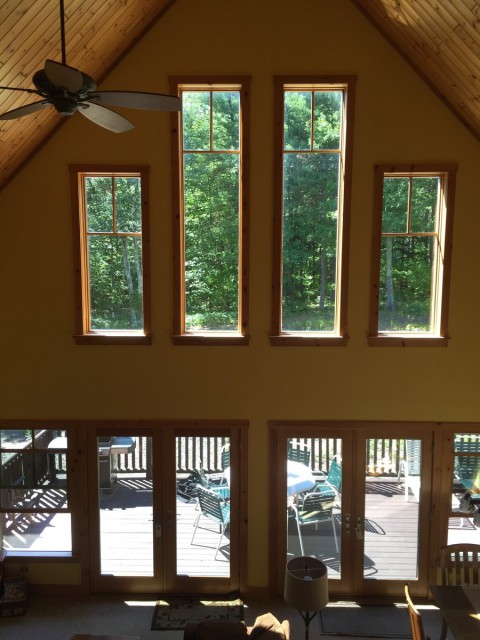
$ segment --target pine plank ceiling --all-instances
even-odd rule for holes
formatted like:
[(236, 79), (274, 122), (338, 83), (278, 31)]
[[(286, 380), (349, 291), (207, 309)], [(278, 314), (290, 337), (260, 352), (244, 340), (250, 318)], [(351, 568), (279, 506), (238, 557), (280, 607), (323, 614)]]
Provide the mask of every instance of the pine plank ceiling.
[[(480, 3), (475, 0), (350, 0), (404, 57), (458, 117), (476, 138), (480, 140)], [(67, 63), (84, 71), (100, 82), (144, 33), (174, 4), (175, 0), (65, 0)], [(32, 88), (31, 78), (35, 71), (43, 68), (46, 58), (61, 61), (61, 44), (58, 0), (0, 0), (0, 86)], [(59, 125), (59, 118), (53, 109), (47, 109), (17, 120), (0, 121), (0, 191), (42, 143)], [(0, 89), (0, 114), (32, 101), (31, 94)]]

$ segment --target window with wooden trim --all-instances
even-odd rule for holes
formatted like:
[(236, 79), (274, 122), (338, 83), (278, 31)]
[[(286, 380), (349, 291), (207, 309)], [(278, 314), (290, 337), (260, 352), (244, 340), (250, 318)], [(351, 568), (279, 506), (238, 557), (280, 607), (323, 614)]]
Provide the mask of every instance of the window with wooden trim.
[(72, 554), (72, 543), (71, 508), (68, 494), (67, 431), (63, 429), (1, 428), (0, 433), (0, 546), (12, 553), (32, 554)]
[(453, 211), (456, 165), (430, 165), (404, 166), (380, 165), (375, 168), (374, 225), (370, 327), (369, 343), (373, 345), (416, 346), (446, 346), (448, 341), (447, 327)]
[(196, 79), (171, 77), (172, 92), (181, 96), (182, 108), (181, 114), (172, 114), (172, 132), (174, 215), (174, 342), (178, 344), (248, 344), (248, 277), (249, 133), (249, 77)]
[(276, 77), (275, 82), (275, 188), (272, 323), (271, 345), (346, 345), (348, 261), (354, 97), (355, 77)]
[(148, 167), (86, 167), (70, 166), (74, 217), (75, 245), (75, 267), (77, 291), (76, 342), (81, 343), (141, 344), (150, 342), (149, 257), (148, 250)]

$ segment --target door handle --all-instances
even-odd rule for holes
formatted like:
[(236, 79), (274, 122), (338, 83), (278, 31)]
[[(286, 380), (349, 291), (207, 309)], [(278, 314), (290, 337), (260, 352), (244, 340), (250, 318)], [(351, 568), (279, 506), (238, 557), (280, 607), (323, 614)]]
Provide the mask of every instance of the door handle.
[(157, 538), (161, 538), (162, 536), (162, 525), (160, 524), (156, 524), (155, 527), (155, 537)]
[(362, 540), (364, 536), (363, 533), (363, 521), (361, 517), (357, 516), (355, 529), (355, 533), (357, 538), (357, 540)]
[(350, 533), (351, 519), (351, 515), (349, 514), (345, 514), (344, 519), (344, 525), (345, 533), (349, 534)]

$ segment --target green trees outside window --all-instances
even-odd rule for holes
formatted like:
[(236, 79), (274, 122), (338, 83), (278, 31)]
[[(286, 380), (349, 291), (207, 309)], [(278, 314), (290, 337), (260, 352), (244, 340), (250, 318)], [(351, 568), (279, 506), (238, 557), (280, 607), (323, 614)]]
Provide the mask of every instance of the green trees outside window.
[(239, 332), (239, 248), (241, 150), (240, 90), (186, 90), (182, 93), (183, 169), (184, 274), (184, 287), (185, 309), (184, 328), (186, 332)]
[(282, 307), (282, 331), (292, 332), (297, 331), (331, 332), (335, 331), (335, 311), (337, 295), (337, 272), (339, 191), (341, 186), (340, 168), (342, 155), (344, 91), (323, 89), (313, 91), (289, 90), (284, 93), (283, 170)]
[(148, 166), (128, 166), (70, 165), (74, 226), (77, 238), (74, 262), (76, 281), (76, 342), (82, 344), (109, 344), (151, 343), (150, 328), (149, 274), (148, 235)]
[(386, 344), (404, 346), (408, 344), (420, 346), (448, 345), (447, 328), (454, 200), (455, 192), (456, 165), (433, 165), (379, 165), (375, 168), (374, 221), (370, 331), (369, 342), (373, 345)]
[(378, 325), (379, 331), (428, 332), (433, 331), (435, 306), (434, 301), (436, 274), (436, 259), (438, 248), (438, 214), (441, 198), (441, 181), (439, 176), (423, 176), (393, 177), (384, 177), (380, 277), (379, 314)]
[(143, 329), (143, 301), (141, 217), (141, 181), (139, 177), (106, 177), (86, 176), (85, 181), (86, 218), (88, 245), (88, 256), (90, 295), (90, 329), (95, 330), (122, 330), (127, 331)]

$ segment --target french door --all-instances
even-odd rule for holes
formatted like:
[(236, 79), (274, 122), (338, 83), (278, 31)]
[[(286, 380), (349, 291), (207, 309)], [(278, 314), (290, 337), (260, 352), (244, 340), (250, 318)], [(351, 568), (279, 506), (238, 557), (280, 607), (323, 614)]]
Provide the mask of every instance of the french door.
[[(327, 564), (330, 593), (339, 596), (357, 597), (364, 595), (401, 595), (407, 580), (416, 594), (428, 595), (428, 555), (432, 446), (432, 432), (418, 427), (390, 424), (307, 422), (298, 423), (276, 422), (270, 425), (273, 460), (272, 467), (272, 485), (277, 487), (272, 514), (272, 542), (278, 562), (274, 570), (277, 592), (282, 593), (285, 563), (292, 557), (302, 555), (315, 556)], [(273, 477), (279, 478), (275, 486)]]
[[(239, 452), (244, 424), (237, 423), (191, 426), (187, 422), (176, 425), (126, 426), (100, 427), (88, 435), (89, 481), (88, 494), (90, 574), (90, 588), (92, 592), (197, 593), (224, 593), (240, 588), (240, 559), (243, 547), (240, 541), (240, 523), (244, 505), (240, 505), (240, 487), (242, 483)], [(203, 482), (209, 494), (221, 495), (221, 505), (227, 521), (219, 523), (201, 508), (197, 496), (197, 487)], [(228, 459), (221, 455), (228, 449)], [(215, 491), (220, 483), (223, 491)], [(226, 459), (228, 466), (221, 467)]]

